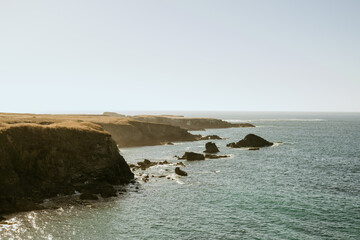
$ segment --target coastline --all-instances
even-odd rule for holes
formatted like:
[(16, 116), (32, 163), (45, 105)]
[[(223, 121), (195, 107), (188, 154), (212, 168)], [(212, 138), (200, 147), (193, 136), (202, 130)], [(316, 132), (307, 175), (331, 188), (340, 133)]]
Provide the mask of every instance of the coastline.
[[(95, 115), (76, 115), (22, 114), (0, 113), (0, 159), (1, 163), (0, 176), (0, 214), (38, 209), (42, 200), (62, 194), (68, 195), (77, 192), (92, 194), (99, 194), (106, 197), (117, 195), (111, 185), (125, 184), (130, 182), (134, 176), (125, 160), (119, 153), (118, 147), (150, 146), (173, 142), (201, 140), (201, 136), (191, 134), (187, 130), (177, 126), (160, 123), (138, 121), (130, 117)], [(218, 119), (192, 118), (199, 130), (205, 126), (212, 126), (213, 128), (238, 126)], [(107, 193), (103, 193), (102, 188), (108, 189)], [(183, 121), (190, 121), (186, 117)]]

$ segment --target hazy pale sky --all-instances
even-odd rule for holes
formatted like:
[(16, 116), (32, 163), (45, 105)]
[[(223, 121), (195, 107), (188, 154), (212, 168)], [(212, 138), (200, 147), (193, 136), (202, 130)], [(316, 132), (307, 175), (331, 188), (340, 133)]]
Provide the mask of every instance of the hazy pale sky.
[(164, 0), (92, 1), (66, 0), (56, 1), (0, 0), (0, 112), (55, 112), (141, 110), (222, 110), (251, 111), (360, 111), (360, 1), (340, 0), (262, 0), (233, 0)]

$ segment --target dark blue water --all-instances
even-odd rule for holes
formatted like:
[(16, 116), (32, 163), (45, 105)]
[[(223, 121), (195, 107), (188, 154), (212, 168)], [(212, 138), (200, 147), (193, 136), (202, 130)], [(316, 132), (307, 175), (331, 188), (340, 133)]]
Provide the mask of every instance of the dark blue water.
[[(302, 113), (216, 113), (183, 113), (188, 116), (209, 116), (234, 121), (251, 121), (258, 128), (243, 128), (221, 129), (193, 132), (205, 135), (215, 134), (228, 139), (215, 141), (222, 154), (230, 154), (231, 158), (191, 162), (184, 162), (186, 167), (181, 168), (189, 173), (189, 177), (178, 177), (173, 173), (175, 166), (171, 165), (157, 166), (135, 174), (150, 174), (150, 181), (145, 183), (139, 178), (139, 190), (130, 185), (128, 192), (111, 201), (94, 203), (84, 206), (67, 206), (54, 210), (36, 211), (12, 215), (10, 221), (14, 224), (0, 227), (1, 238), (38, 239), (280, 239), (360, 239), (360, 114)], [(134, 163), (145, 158), (155, 161), (167, 160), (173, 163), (179, 162), (173, 156), (182, 154), (186, 151), (203, 152), (206, 141), (178, 143), (172, 146), (158, 146), (120, 149), (128, 163)], [(248, 133), (254, 133), (274, 142), (282, 142), (270, 147), (255, 151), (226, 148), (227, 143), (240, 140)], [(170, 178), (156, 178), (160, 175), (165, 175)]]

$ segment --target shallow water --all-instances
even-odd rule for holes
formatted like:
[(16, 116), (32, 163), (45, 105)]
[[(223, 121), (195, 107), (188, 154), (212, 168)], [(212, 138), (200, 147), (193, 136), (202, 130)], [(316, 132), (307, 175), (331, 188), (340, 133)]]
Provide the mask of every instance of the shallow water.
[[(176, 239), (360, 239), (360, 114), (272, 113), (228, 113), (202, 113), (202, 115), (236, 121), (241, 120), (252, 121), (258, 128), (243, 128), (221, 129), (193, 132), (205, 135), (214, 134), (228, 138), (224, 140), (213, 140), (218, 146), (221, 154), (230, 154), (231, 158), (191, 162), (184, 161), (187, 167), (180, 167), (189, 173), (189, 177), (178, 177), (173, 173), (175, 166), (169, 165), (153, 167), (147, 171), (153, 176), (166, 175), (172, 179), (151, 177), (149, 182), (145, 183), (140, 180), (140, 187), (137, 191), (134, 186), (129, 186), (128, 192), (111, 201), (97, 203), (86, 206), (65, 206), (59, 209), (27, 212), (11, 215), (9, 221), (12, 225), (0, 225), (0, 239)], [(203, 152), (206, 141), (178, 143), (174, 145), (130, 148), (121, 149), (121, 153), (130, 164), (142, 160), (178, 162), (173, 156), (182, 154), (186, 151)], [(270, 141), (283, 143), (256, 151), (226, 148), (227, 143), (239, 140), (250, 132), (261, 136)], [(194, 113), (186, 113), (190, 116)]]

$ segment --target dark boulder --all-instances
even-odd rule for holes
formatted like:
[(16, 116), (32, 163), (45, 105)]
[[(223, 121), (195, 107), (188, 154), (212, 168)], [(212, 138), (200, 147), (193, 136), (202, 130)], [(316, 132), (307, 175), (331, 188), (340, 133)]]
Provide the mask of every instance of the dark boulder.
[(215, 143), (211, 142), (207, 142), (209, 143), (206, 143), (205, 148), (207, 149), (203, 152), (208, 153), (215, 153), (219, 152), (219, 150)]
[(183, 176), (187, 176), (188, 174), (184, 171), (182, 170), (178, 167), (175, 168), (175, 173), (178, 175)]
[(189, 161), (200, 160), (205, 160), (205, 158), (203, 154), (196, 153), (192, 152), (185, 152), (185, 154), (180, 158), (178, 159), (185, 159)]
[(261, 149), (258, 147), (252, 147), (247, 150), (249, 150), (253, 151)]
[(227, 144), (227, 147), (237, 148), (248, 147), (262, 147), (271, 146), (274, 144), (256, 135), (252, 134), (249, 134), (245, 136), (245, 138), (236, 143), (231, 143)]

